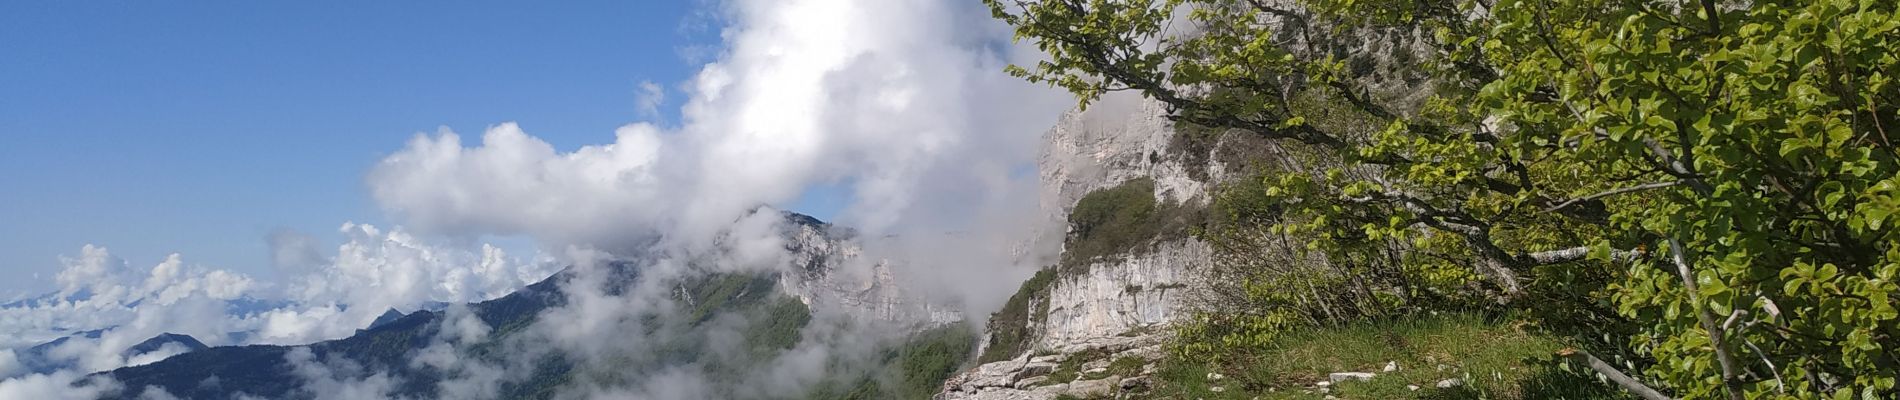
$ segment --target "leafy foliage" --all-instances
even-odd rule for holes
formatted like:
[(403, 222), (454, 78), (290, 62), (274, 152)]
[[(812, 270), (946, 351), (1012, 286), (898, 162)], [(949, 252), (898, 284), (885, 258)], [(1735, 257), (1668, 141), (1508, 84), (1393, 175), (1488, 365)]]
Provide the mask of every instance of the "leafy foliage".
[[(1891, 75), (1900, 70), (1900, 20), (1891, 1), (1480, 1), (986, 0), (995, 15), (1051, 56), (1047, 61), (1009, 68), (1014, 75), (1072, 90), (1085, 104), (1109, 91), (1133, 90), (1166, 104), (1178, 122), (1259, 136), (1293, 150), (1272, 155), (1309, 169), (1270, 171), (1257, 188), (1258, 224), (1237, 229), (1289, 239), (1321, 263), (1348, 268), (1336, 278), (1395, 277), (1384, 284), (1338, 283), (1392, 291), (1398, 304), (1431, 305), (1421, 299), (1487, 298), (1549, 328), (1588, 338), (1664, 392), (1691, 398), (1900, 396), (1900, 317), (1891, 300), (1900, 270), (1900, 155), (1887, 132), (1900, 126), (1900, 90)], [(1375, 60), (1360, 59), (1367, 38), (1402, 42)], [(1374, 296), (1342, 302), (1372, 310), (1391, 305)]]

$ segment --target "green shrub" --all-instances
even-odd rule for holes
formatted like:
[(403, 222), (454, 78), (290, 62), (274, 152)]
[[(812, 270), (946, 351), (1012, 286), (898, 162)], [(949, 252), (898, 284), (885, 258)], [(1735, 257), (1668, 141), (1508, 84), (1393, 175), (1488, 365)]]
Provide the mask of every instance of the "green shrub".
[(896, 365), (899, 371), (896, 387), (897, 398), (914, 399), (930, 399), (941, 387), (941, 383), (951, 375), (968, 360), (976, 341), (969, 324), (959, 323), (928, 330), (915, 335), (897, 350)]
[(812, 386), (803, 398), (815, 400), (849, 399), (858, 400), (885, 399), (929, 399), (941, 388), (941, 384), (969, 360), (976, 338), (968, 323), (956, 323), (926, 330), (895, 340), (880, 343), (877, 356), (864, 363), (833, 360), (831, 373), (822, 381)]
[(1033, 342), (1035, 338), (1031, 330), (1041, 323), (1048, 311), (1047, 294), (1057, 276), (1054, 269), (1043, 269), (1022, 284), (1018, 291), (1007, 300), (1003, 308), (991, 315), (988, 326), (991, 336), (983, 353), (978, 360), (984, 363), (1006, 360), (1023, 354)]
[(1127, 181), (1113, 187), (1093, 191), (1080, 198), (1068, 217), (1070, 231), (1065, 241), (1062, 267), (1072, 269), (1111, 257), (1139, 252), (1162, 240), (1187, 237), (1203, 219), (1203, 208), (1190, 205), (1158, 202), (1155, 198), (1155, 184), (1152, 178), (1143, 177)]

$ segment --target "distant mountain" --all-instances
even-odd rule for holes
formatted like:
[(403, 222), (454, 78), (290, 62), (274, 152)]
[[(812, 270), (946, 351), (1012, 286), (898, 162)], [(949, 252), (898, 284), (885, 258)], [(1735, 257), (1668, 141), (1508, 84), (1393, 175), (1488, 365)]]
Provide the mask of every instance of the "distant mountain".
[[(468, 310), (490, 328), (487, 336), (453, 350), (467, 361), (520, 368), (496, 389), (500, 398), (549, 399), (577, 382), (624, 381), (689, 369), (719, 382), (740, 382), (771, 367), (766, 361), (798, 343), (812, 318), (809, 302), (870, 301), (886, 312), (903, 309), (879, 282), (846, 284), (825, 276), (847, 251), (820, 220), (788, 213), (788, 249), (808, 261), (795, 277), (763, 273), (704, 273), (668, 281), (675, 308), (625, 316), (643, 320), (643, 331), (625, 332), (625, 341), (650, 344), (638, 354), (616, 354), (610, 370), (589, 370), (563, 353), (513, 351), (509, 341), (528, 330), (546, 310), (566, 306), (568, 291), (582, 272), (570, 268), (501, 298), (469, 304)], [(299, 346), (256, 345), (212, 348), (188, 353), (157, 362), (101, 373), (119, 381), (124, 389), (107, 397), (134, 399), (153, 386), (180, 398), (219, 399), (244, 394), (265, 398), (306, 398), (312, 395), (300, 391), (301, 379), (285, 356), (305, 349), (317, 360), (346, 360), (361, 367), (338, 372), (359, 374), (339, 378), (360, 379), (382, 373), (396, 383), (391, 396), (438, 399), (445, 372), (413, 364), (417, 351), (433, 343), (444, 323), (445, 312), (424, 309), (406, 315), (391, 309), (367, 328), (347, 338)], [(970, 354), (976, 339), (964, 325), (951, 325), (918, 333), (911, 342), (889, 342), (869, 360), (879, 365), (842, 369), (807, 393), (772, 393), (771, 398), (926, 398)], [(600, 266), (606, 279), (589, 280), (609, 295), (619, 295), (642, 279), (637, 262), (613, 262)], [(847, 310), (869, 319), (886, 317), (871, 311)], [(845, 292), (833, 288), (850, 288), (850, 299), (829, 298)], [(732, 391), (740, 387), (726, 384), (715, 390)], [(731, 398), (737, 394), (722, 392), (714, 397)], [(843, 358), (825, 364), (843, 366)]]
[[(57, 359), (50, 354), (54, 349), (77, 339), (98, 339), (109, 329), (100, 329), (80, 332), (17, 351), (16, 357), (28, 372), (42, 374), (75, 367), (70, 360)], [(128, 358), (160, 350), (167, 345), (177, 345), (186, 352), (202, 350), (210, 347), (188, 335), (169, 333), (163, 333), (134, 345), (121, 352), (121, 356)]]
[(27, 348), (16, 352), (16, 358), (25, 369), (32, 373), (48, 373), (62, 369), (67, 369), (71, 367), (71, 363), (65, 360), (55, 360), (49, 353), (54, 349), (69, 342), (75, 338), (98, 339), (106, 329), (99, 329), (75, 333)]
[[(406, 353), (426, 346), (435, 333), (442, 312), (419, 311), (374, 325), (347, 338), (299, 346), (260, 345), (217, 347), (185, 354), (150, 364), (124, 368), (104, 373), (120, 382), (128, 390), (118, 394), (123, 398), (138, 398), (146, 386), (155, 386), (182, 398), (231, 398), (240, 393), (267, 398), (291, 398), (300, 383), (284, 356), (292, 349), (307, 348), (319, 359), (338, 357), (360, 363), (369, 369), (394, 372), (408, 383), (403, 389), (405, 393), (430, 397), (439, 378), (422, 371), (409, 371)], [(504, 297), (471, 305), (471, 312), (491, 327), (526, 326), (540, 311), (565, 304), (559, 288), (575, 275), (571, 268)], [(633, 267), (614, 264), (611, 269), (630, 274), (622, 279), (630, 280)], [(492, 336), (498, 338), (513, 332), (497, 329)], [(218, 382), (214, 386), (203, 382)]]
[(383, 314), (374, 319), (365, 330), (372, 329), (394, 322), (406, 315), (405, 314), (393, 308), (389, 309)]
[(189, 352), (207, 349), (208, 346), (188, 335), (169, 333), (164, 333), (139, 343), (129, 348), (121, 354), (127, 357), (158, 351), (166, 345), (173, 344), (177, 345)]

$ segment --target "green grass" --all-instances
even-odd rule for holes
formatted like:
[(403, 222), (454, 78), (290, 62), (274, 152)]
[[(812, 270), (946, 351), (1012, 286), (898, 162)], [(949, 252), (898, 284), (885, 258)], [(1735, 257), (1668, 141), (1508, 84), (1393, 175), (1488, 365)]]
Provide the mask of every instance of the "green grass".
[(1111, 355), (1106, 349), (1096, 348), (1070, 354), (1063, 359), (1052, 371), (1040, 385), (1049, 385), (1072, 382), (1079, 378), (1089, 380), (1100, 379), (1109, 375), (1109, 373), (1084, 374), (1083, 365), (1098, 360), (1105, 359)]
[(1133, 356), (1124, 356), (1114, 360), (1107, 368), (1108, 373), (1112, 375), (1117, 375), (1125, 377), (1131, 377), (1139, 374), (1148, 361), (1142, 358)]
[[(1622, 393), (1590, 377), (1560, 368), (1551, 355), (1566, 345), (1551, 336), (1522, 331), (1510, 323), (1466, 315), (1448, 315), (1289, 331), (1275, 339), (1272, 346), (1241, 354), (1243, 349), (1217, 366), (1186, 360), (1167, 360), (1157, 373), (1158, 386), (1150, 398), (1261, 399), (1292, 399), (1321, 398), (1322, 394), (1301, 392), (1334, 372), (1373, 372), (1379, 375), (1369, 382), (1348, 382), (1334, 385), (1330, 394), (1346, 399), (1584, 399), (1627, 398)], [(1434, 383), (1447, 378), (1461, 378), (1465, 385), (1450, 389), (1437, 389)], [(1387, 361), (1397, 361), (1401, 369), (1395, 372), (1381, 372)], [(1207, 380), (1209, 371), (1227, 376), (1217, 381)], [(1422, 390), (1412, 391), (1406, 385), (1418, 385)], [(1218, 385), (1223, 391), (1210, 390)]]

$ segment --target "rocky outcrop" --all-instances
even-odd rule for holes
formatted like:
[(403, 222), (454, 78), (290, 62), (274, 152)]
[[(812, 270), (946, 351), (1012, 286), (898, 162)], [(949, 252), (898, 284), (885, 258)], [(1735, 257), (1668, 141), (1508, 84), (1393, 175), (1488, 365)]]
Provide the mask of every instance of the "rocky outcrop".
[[(1146, 362), (1160, 359), (1164, 327), (1183, 315), (1183, 291), (1191, 289), (1191, 272), (1212, 259), (1210, 246), (1191, 238), (1181, 238), (1063, 271), (1037, 301), (1046, 302), (1046, 314), (1030, 316), (1029, 334), (1036, 337), (1032, 350), (1014, 359), (980, 365), (948, 380), (938, 399), (1050, 399), (1064, 394), (1080, 398), (1114, 397), (1121, 393), (1145, 390), (1153, 366), (1108, 376), (1105, 367), (1112, 360), (1131, 356)], [(1064, 221), (1079, 199), (1090, 192), (1142, 177), (1153, 178), (1155, 199), (1174, 204), (1205, 205), (1210, 197), (1206, 176), (1218, 176), (1219, 168), (1204, 161), (1207, 157), (1186, 157), (1191, 150), (1174, 148), (1178, 143), (1163, 104), (1133, 96), (1109, 96), (1085, 111), (1068, 112), (1047, 134), (1039, 165), (1042, 180), (1041, 207), (1052, 218)], [(1043, 372), (1065, 361), (1081, 365), (1079, 373)], [(1092, 357), (1088, 360), (1068, 361), (1072, 357)]]
[(964, 314), (952, 308), (930, 303), (923, 299), (906, 294), (895, 277), (889, 261), (866, 258), (861, 245), (855, 241), (851, 233), (807, 217), (793, 214), (789, 216), (785, 234), (786, 248), (790, 253), (794, 273), (780, 274), (777, 287), (813, 308), (828, 308), (859, 316), (866, 316), (886, 321), (925, 327), (960, 321)]
[(1157, 197), (1164, 200), (1205, 202), (1206, 184), (1189, 173), (1190, 169), (1209, 168), (1205, 165), (1190, 165), (1171, 155), (1178, 149), (1171, 149), (1174, 131), (1163, 104), (1127, 93), (1104, 97), (1085, 111), (1072, 111), (1066, 114), (1046, 133), (1038, 164), (1041, 182), (1040, 207), (1060, 221), (1084, 194), (1137, 178), (1150, 177), (1156, 181)]
[(1133, 371), (1109, 371), (1114, 359), (1135, 358), (1148, 365), (1161, 357), (1161, 337), (1154, 334), (1129, 337), (1115, 336), (1094, 338), (1074, 343), (1069, 350), (1040, 355), (1026, 354), (1014, 359), (984, 364), (954, 376), (946, 382), (936, 399), (999, 400), (1049, 399), (1064, 395), (1080, 398), (1113, 398), (1125, 393), (1139, 393), (1147, 390), (1153, 370), (1152, 364)]
[(1208, 261), (1212, 252), (1205, 243), (1193, 240), (1183, 240), (1157, 245), (1152, 252), (1130, 255), (1114, 261), (1095, 263), (1076, 275), (1059, 278), (1050, 288), (1048, 313), (1044, 316), (1042, 336), (1039, 347), (1059, 351), (1068, 351), (1092, 339), (1138, 331), (1151, 330), (1174, 320), (1182, 310), (1181, 297), (1189, 282), (1189, 272)]

